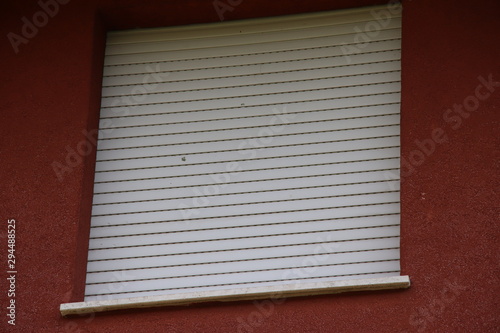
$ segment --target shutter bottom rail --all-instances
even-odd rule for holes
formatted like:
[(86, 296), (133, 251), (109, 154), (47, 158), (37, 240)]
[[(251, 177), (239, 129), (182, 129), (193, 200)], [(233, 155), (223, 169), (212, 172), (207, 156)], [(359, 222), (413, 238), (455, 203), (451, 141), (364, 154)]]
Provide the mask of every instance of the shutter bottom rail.
[(401, 289), (410, 287), (410, 280), (408, 276), (395, 276), (390, 277), (322, 282), (293, 284), (274, 286), (256, 287), (187, 293), (159, 296), (152, 296), (107, 300), (80, 302), (61, 304), (60, 309), (61, 315), (65, 317), (68, 316), (127, 309), (147, 308), (167, 306), (176, 306), (187, 305), (195, 303), (221, 301), (234, 301), (264, 299), (269, 298), (281, 303), (279, 300), (290, 297), (305, 296), (340, 293), (344, 292)]

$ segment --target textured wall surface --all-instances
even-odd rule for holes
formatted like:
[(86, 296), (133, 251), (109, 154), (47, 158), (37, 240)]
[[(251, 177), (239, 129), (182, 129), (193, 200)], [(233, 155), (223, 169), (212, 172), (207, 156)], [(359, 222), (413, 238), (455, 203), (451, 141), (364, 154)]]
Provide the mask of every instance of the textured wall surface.
[[(409, 0), (404, 2), (403, 20), (402, 97), (402, 229), (401, 252), (402, 273), (411, 277), (412, 288), (401, 291), (385, 291), (287, 299), (277, 304), (267, 301), (205, 304), (185, 307), (127, 311), (61, 319), (59, 312), (60, 303), (83, 300), (83, 294), (94, 163), (94, 151), (79, 155), (75, 151), (85, 151), (86, 138), (82, 131), (96, 129), (98, 119), (104, 36), (106, 30), (220, 21), (212, 0), (100, 0), (35, 0), (0, 3), (0, 71), (3, 83), (0, 92), (0, 240), (0, 331), (31, 332), (498, 332), (500, 325), (498, 248), (499, 180), (500, 45), (498, 41), (500, 4), (496, 1), (451, 1)], [(229, 9), (221, 15), (226, 20), (385, 4), (381, 1), (313, 0), (219, 0)], [(16, 219), (16, 326), (7, 323), (7, 219)], [(53, 171), (54, 162), (67, 166), (60, 177)]]

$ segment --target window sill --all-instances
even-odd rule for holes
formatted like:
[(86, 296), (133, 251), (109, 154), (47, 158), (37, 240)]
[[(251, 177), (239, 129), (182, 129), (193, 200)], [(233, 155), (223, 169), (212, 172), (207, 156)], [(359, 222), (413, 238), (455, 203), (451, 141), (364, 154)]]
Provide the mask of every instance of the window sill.
[(341, 292), (399, 289), (408, 288), (410, 284), (409, 276), (396, 276), (392, 277), (365, 279), (310, 283), (275, 286), (234, 289), (188, 293), (171, 295), (140, 297), (110, 300), (95, 301), (68, 303), (61, 304), (60, 311), (62, 316), (67, 316), (108, 311), (128, 309), (186, 305), (203, 302), (216, 301), (234, 301), (256, 299), (272, 298), (276, 299), (288, 297), (341, 293)]

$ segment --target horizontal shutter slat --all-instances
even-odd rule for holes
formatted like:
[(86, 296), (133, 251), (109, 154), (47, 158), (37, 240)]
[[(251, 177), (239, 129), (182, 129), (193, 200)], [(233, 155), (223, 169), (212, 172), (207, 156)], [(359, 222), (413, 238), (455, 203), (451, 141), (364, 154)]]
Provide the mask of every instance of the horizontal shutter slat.
[[(333, 174), (329, 173), (323, 174), (319, 173), (315, 175), (314, 169), (307, 177), (296, 177), (292, 174), (285, 175), (283, 174), (277, 174), (278, 178), (266, 180), (248, 180), (246, 181), (239, 177), (233, 177), (233, 182), (216, 183), (215, 180), (231, 180), (228, 174), (223, 177), (216, 177), (209, 179), (202, 179), (207, 183), (196, 182), (194, 186), (182, 183), (183, 187), (173, 187), (167, 181), (162, 188), (160, 180), (152, 181), (150, 189), (139, 190), (132, 187), (126, 192), (103, 194), (96, 193), (94, 200), (94, 206), (98, 207), (102, 205), (106, 205), (118, 203), (129, 203), (147, 200), (166, 200), (178, 198), (187, 198), (202, 195), (230, 195), (233, 193), (255, 193), (269, 191), (271, 192), (289, 189), (294, 189), (328, 185), (331, 186), (348, 186), (352, 185), (387, 181), (386, 176), (391, 172), (396, 173), (399, 163), (398, 159), (394, 159), (392, 164), (393, 168), (357, 172), (352, 170), (348, 173)], [(224, 193), (217, 193), (213, 187), (220, 186), (224, 188)], [(243, 181), (245, 188), (241, 188)]]
[[(106, 57), (105, 62), (105, 66), (111, 66), (159, 62), (163, 62), (165, 58), (173, 60), (184, 59), (193, 59), (209, 57), (221, 57), (239, 55), (245, 55), (262, 52), (263, 53), (299, 50), (306, 48), (311, 48), (339, 46), (345, 44), (355, 44), (352, 34), (346, 34), (335, 36), (320, 36), (317, 38), (299, 38), (280, 41), (272, 43), (264, 43), (234, 44), (226, 43), (226, 45), (218, 49), (214, 50), (207, 40), (207, 48), (203, 49), (202, 47), (183, 50), (179, 48), (180, 44), (171, 43), (170, 50), (148, 53), (124, 54)], [(383, 42), (389, 40), (400, 38), (400, 33), (398, 28), (380, 30), (377, 37), (370, 40), (371, 43)], [(251, 45), (251, 50), (248, 49)]]
[[(297, 269), (287, 269), (269, 271), (252, 273), (238, 273), (213, 276), (195, 277), (181, 277), (168, 279), (168, 284), (171, 288), (165, 288), (165, 280), (151, 280), (146, 283), (151, 290), (160, 291), (167, 294), (187, 288), (198, 291), (203, 290), (203, 286), (214, 287), (223, 287), (229, 285), (236, 286), (246, 284), (247, 281), (254, 281), (256, 277), (263, 279), (254, 282), (278, 281), (282, 283), (294, 280), (283, 278), (289, 276), (293, 277)], [(333, 280), (336, 277), (359, 275), (359, 279), (369, 271), (370, 273), (391, 271), (397, 272), (399, 267), (398, 258), (394, 258), (393, 261), (360, 263), (354, 263), (346, 265), (338, 265), (333, 268), (329, 266), (313, 269), (317, 277), (313, 278), (310, 277), (304, 278), (310, 281), (318, 281), (322, 277), (333, 277), (329, 280)], [(120, 293), (142, 291), (145, 282), (143, 281), (125, 283), (118, 282)], [(116, 290), (119, 288), (107, 288), (100, 285), (88, 285), (87, 289), (89, 294), (101, 290), (107, 291), (112, 290)], [(198, 287), (194, 285), (200, 282), (204, 284)]]
[[(376, 234), (372, 234), (374, 229), (356, 229), (356, 230), (336, 232), (331, 238), (327, 238), (329, 234), (325, 232), (279, 236), (269, 236), (258, 238), (233, 239), (207, 242), (166, 244), (158, 244), (154, 246), (121, 247), (113, 248), (103, 248), (102, 250), (92, 249), (91, 252), (100, 252), (105, 251), (109, 254), (108, 258), (146, 257), (161, 254), (167, 254), (172, 255), (194, 253), (205, 253), (208, 261), (210, 252), (211, 253), (224, 251), (226, 258), (230, 258), (231, 252), (236, 251), (253, 251), (260, 248), (272, 248), (294, 246), (305, 244), (316, 243), (321, 241), (327, 239), (331, 242), (339, 243), (341, 247), (343, 242), (362, 241), (369, 243), (375, 239), (395, 237), (399, 234), (399, 228), (395, 227), (379, 227)], [(98, 253), (92, 255), (92, 257), (100, 258)], [(252, 253), (246, 256), (251, 258), (255, 255)], [(168, 262), (168, 258), (162, 258)]]
[[(214, 263), (195, 265), (177, 265), (175, 271), (169, 267), (165, 268), (155, 268), (132, 270), (128, 271), (126, 275), (133, 276), (133, 280), (172, 278), (176, 276), (198, 276), (201, 270), (207, 275), (218, 274), (225, 274), (236, 271), (241, 272), (250, 270), (255, 271), (269, 270), (300, 266), (307, 256), (294, 257), (271, 259), (266, 259), (252, 260), (249, 268), (249, 261), (244, 261), (224, 263)], [(317, 261), (324, 265), (343, 264), (355, 262), (362, 262), (397, 259), (399, 258), (399, 249), (389, 249), (349, 253), (326, 254), (321, 252), (315, 255), (322, 259)], [(102, 273), (95, 273), (90, 275), (91, 279), (87, 280), (88, 284), (108, 282), (109, 273), (106, 272)], [(116, 281), (118, 282), (131, 278), (124, 276)], [(314, 254), (312, 252), (309, 256)]]
[[(221, 262), (244, 261), (251, 259), (257, 259), (302, 256), (307, 256), (319, 251), (332, 253), (343, 252), (356, 252), (399, 247), (399, 238), (393, 235), (392, 237), (374, 238), (368, 240), (362, 240), (346, 241), (341, 244), (337, 244), (326, 239), (319, 239), (315, 242), (308, 244), (291, 245), (278, 247), (269, 247), (253, 248), (251, 251), (243, 249), (230, 250), (230, 256), (227, 255), (227, 251), (204, 252), (178, 253), (174, 255), (160, 252), (154, 254), (145, 262), (143, 257), (136, 256), (121, 258), (105, 256), (104, 251), (90, 251), (90, 260), (92, 263), (92, 268), (89, 273), (97, 272), (139, 269), (145, 267), (159, 267), (169, 265), (195, 265), (208, 262)], [(373, 216), (347, 220), (340, 226), (349, 226), (352, 222), (356, 225), (370, 224), (366, 221), (374, 220), (373, 225), (384, 225), (390, 216)], [(343, 223), (338, 221), (335, 223)]]

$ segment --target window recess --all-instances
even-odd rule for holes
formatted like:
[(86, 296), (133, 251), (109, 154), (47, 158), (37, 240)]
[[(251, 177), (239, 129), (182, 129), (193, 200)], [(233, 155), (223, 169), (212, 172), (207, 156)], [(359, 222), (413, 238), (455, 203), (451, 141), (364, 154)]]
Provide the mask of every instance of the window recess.
[[(136, 307), (182, 304), (211, 300), (254, 299), (278, 294), (288, 296), (409, 287), (409, 277), (400, 276), (399, 253), (400, 203), (398, 182), (400, 147), (400, 73), (401, 25), (400, 16), (382, 6), (351, 10), (235, 22), (156, 29), (109, 32), (106, 50), (85, 301), (61, 306), (62, 314)], [(361, 45), (359, 32), (377, 25), (379, 30), (371, 32)], [(376, 20), (382, 10), (392, 14), (384, 21)]]

